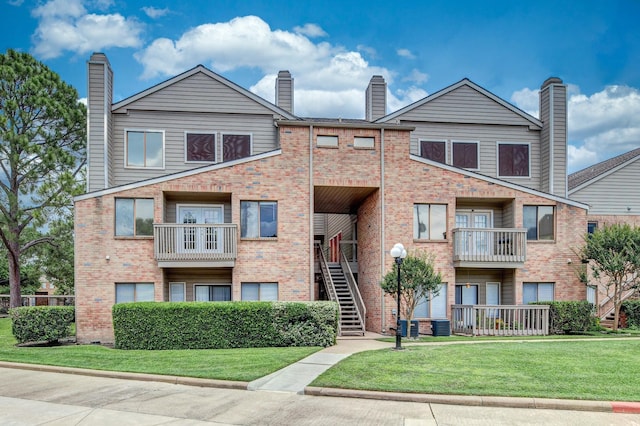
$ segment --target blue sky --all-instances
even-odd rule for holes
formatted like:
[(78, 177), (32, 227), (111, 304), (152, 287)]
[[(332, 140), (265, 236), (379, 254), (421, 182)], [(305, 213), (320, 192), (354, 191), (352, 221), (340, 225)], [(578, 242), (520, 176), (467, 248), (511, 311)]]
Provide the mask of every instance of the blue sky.
[(81, 98), (86, 96), (86, 62), (93, 51), (106, 52), (115, 74), (114, 96), (117, 101), (200, 64), (269, 100), (274, 100), (274, 76), (282, 69), (290, 70), (295, 80), (295, 113), (302, 116), (360, 118), (364, 117), (364, 91), (372, 74), (383, 74), (388, 84), (388, 113), (442, 89), (465, 77), (537, 117), (539, 86), (550, 76), (560, 77), (569, 87), (569, 159), (571, 172), (640, 146), (640, 0), (602, 1), (412, 1), (257, 1), (193, 0), (189, 1), (59, 0), (0, 0), (2, 53), (9, 48), (32, 53), (77, 89)]

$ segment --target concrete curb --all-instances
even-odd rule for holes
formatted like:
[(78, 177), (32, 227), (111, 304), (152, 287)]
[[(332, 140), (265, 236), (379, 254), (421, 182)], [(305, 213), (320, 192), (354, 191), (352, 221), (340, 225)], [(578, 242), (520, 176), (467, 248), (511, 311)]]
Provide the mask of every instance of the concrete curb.
[(370, 391), (335, 388), (328, 388), (307, 386), (304, 391), (304, 395), (342, 397), (398, 401), (456, 405), (515, 408), (568, 410), (573, 411), (585, 411), (640, 414), (640, 402), (619, 402), (533, 398), (502, 397), (496, 396), (472, 396), (456, 395), (422, 394)]
[(6, 368), (21, 369), (46, 372), (82, 375), (96, 377), (143, 381), (152, 381), (165, 383), (204, 387), (247, 390), (249, 382), (237, 381), (231, 381), (174, 376), (140, 373), (99, 370), (83, 369), (79, 368), (31, 364), (8, 362), (0, 361), (0, 367)]

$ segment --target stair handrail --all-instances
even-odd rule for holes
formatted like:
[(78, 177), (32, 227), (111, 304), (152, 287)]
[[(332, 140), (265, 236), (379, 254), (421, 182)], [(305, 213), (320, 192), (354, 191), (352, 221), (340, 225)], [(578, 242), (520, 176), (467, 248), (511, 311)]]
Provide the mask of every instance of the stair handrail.
[[(318, 259), (325, 289), (331, 301), (333, 301), (339, 304), (337, 294), (334, 283), (329, 270), (326, 258), (320, 244), (316, 243), (315, 245)], [(341, 335), (340, 309), (338, 309), (338, 335)]]
[(366, 308), (352, 272), (349, 262), (344, 253), (341, 250), (341, 266), (349, 288), (354, 300), (356, 307), (357, 314), (364, 331), (365, 328)]
[[(615, 309), (615, 304), (611, 302), (611, 306), (606, 307), (614, 298), (614, 296), (608, 296), (599, 304), (598, 308), (599, 312), (599, 318), (604, 319), (609, 315), (613, 313)], [(620, 302), (622, 303), (630, 297), (636, 292), (635, 288), (624, 290)]]

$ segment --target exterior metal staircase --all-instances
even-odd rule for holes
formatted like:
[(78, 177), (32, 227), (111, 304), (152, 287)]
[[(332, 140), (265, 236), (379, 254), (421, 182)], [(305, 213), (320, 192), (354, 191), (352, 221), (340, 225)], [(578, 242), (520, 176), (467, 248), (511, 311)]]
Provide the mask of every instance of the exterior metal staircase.
[(341, 263), (328, 263), (321, 248), (317, 245), (316, 250), (324, 284), (330, 299), (338, 303), (340, 308), (340, 315), (338, 329), (339, 335), (365, 335), (365, 330), (364, 319), (366, 312), (363, 302), (350, 269), (346, 260)]

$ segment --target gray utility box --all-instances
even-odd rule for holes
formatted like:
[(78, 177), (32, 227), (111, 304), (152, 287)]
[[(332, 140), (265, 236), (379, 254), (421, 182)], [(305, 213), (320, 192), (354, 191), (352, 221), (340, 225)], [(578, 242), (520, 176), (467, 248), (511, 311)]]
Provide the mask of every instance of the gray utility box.
[(447, 319), (440, 320), (431, 320), (432, 336), (450, 336), (451, 332), (450, 325), (450, 321)]

